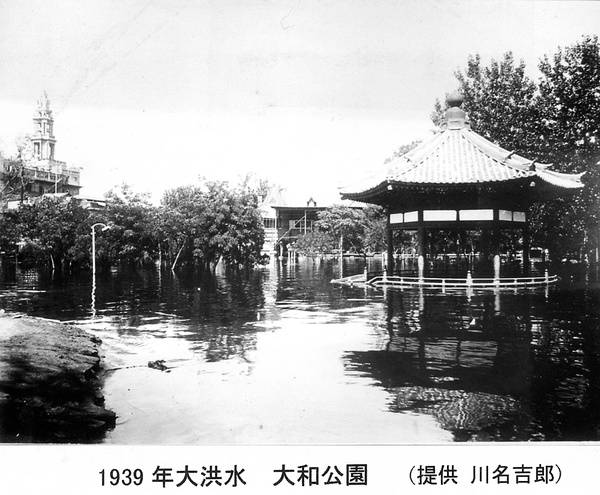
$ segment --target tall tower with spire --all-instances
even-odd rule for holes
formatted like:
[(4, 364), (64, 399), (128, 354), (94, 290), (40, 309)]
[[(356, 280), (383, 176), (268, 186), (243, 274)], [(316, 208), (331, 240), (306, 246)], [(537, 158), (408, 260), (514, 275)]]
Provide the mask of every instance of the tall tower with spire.
[(54, 135), (54, 118), (47, 95), (45, 91), (42, 96), (37, 102), (37, 108), (33, 116), (34, 131), (31, 136), (32, 154), (31, 158), (26, 165), (26, 174), (30, 182), (26, 187), (26, 194), (33, 196), (37, 196), (49, 193), (66, 193), (72, 196), (78, 195), (80, 188), (80, 169), (65, 162), (56, 160), (55, 153), (56, 139)]
[(54, 160), (54, 156), (56, 140), (53, 133), (53, 126), (54, 122), (47, 94), (45, 92), (37, 103), (37, 109), (34, 116), (34, 131), (32, 139), (34, 157), (38, 160)]
[(56, 139), (54, 135), (54, 119), (47, 94), (44, 92), (42, 96), (37, 102), (37, 108), (33, 116), (34, 127), (33, 134), (29, 136), (27, 147), (20, 150), (18, 158), (6, 159), (0, 155), (0, 188), (3, 193), (4, 202), (0, 204), (0, 210), (16, 208), (26, 199), (38, 197), (48, 194), (56, 194), (72, 196), (78, 196), (81, 188), (80, 181), (80, 168), (55, 159), (55, 151)]

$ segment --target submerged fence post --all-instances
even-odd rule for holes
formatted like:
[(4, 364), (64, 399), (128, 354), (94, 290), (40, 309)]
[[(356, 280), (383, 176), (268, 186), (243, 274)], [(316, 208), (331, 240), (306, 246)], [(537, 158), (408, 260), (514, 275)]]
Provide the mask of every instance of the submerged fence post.
[(368, 271), (366, 266), (365, 265), (364, 272), (364, 282), (367, 283), (368, 279)]
[(418, 272), (419, 284), (423, 284), (424, 273), (425, 269), (425, 259), (423, 255), (419, 255), (417, 260), (418, 268)]
[(499, 285), (500, 281), (500, 257), (497, 253), (494, 257), (494, 283), (495, 285)]

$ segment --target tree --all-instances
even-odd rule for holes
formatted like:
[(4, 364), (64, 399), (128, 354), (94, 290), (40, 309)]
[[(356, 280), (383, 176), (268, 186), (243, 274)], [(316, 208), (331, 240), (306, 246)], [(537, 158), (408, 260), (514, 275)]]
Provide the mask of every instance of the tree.
[[(217, 246), (216, 253), (230, 266), (251, 266), (261, 261), (261, 251), (264, 241), (264, 231), (262, 218), (258, 209), (259, 205), (259, 193), (246, 183), (242, 183), (233, 189), (228, 189), (225, 183), (208, 183), (209, 195), (209, 206), (220, 210), (220, 214), (216, 215), (215, 220), (220, 221), (222, 229), (212, 240), (213, 245)], [(217, 262), (218, 257), (214, 257)]]
[(24, 201), (26, 186), (33, 181), (26, 171), (26, 167), (33, 157), (33, 145), (30, 137), (26, 135), (17, 139), (16, 144), (17, 152), (16, 156), (5, 162), (4, 169), (0, 171), (2, 179), (0, 186), (0, 196), (7, 199), (17, 196), (22, 204)]
[(148, 195), (136, 193), (126, 183), (117, 188), (110, 191), (106, 194), (107, 207), (95, 220), (110, 225), (111, 229), (106, 231), (97, 241), (97, 249), (98, 258), (102, 261), (112, 263), (124, 263), (137, 264), (155, 260), (158, 255), (158, 236), (156, 228), (157, 216), (156, 208), (149, 202)]
[(548, 160), (554, 160), (564, 172), (578, 172), (588, 170), (590, 164), (596, 165), (600, 148), (600, 47), (597, 36), (585, 36), (581, 41), (563, 49), (559, 48), (552, 58), (545, 56), (538, 65), (543, 76), (540, 81), (538, 102), (543, 123), (544, 152)]
[(87, 254), (85, 246), (89, 246), (88, 219), (88, 212), (70, 198), (65, 199), (61, 198), (46, 197), (31, 204), (25, 203), (20, 205), (17, 215), (17, 233), (25, 240), (26, 248), (34, 258), (49, 263), (54, 268), (70, 266), (74, 263), (81, 263), (87, 259)]
[[(512, 52), (507, 52), (499, 62), (492, 59), (489, 67), (483, 66), (479, 54), (468, 57), (467, 68), (464, 72), (456, 71), (455, 76), (459, 83), (459, 89), (464, 98), (463, 108), (467, 113), (473, 130), (487, 139), (509, 150), (518, 150), (527, 155), (538, 151), (540, 138), (539, 123), (536, 95), (537, 85), (525, 75), (525, 64), (522, 60), (516, 65)], [(438, 126), (444, 121), (444, 108), (437, 99), (431, 119)]]
[(11, 255), (15, 253), (17, 248), (16, 243), (19, 238), (18, 229), (18, 217), (15, 211), (7, 211), (7, 212), (0, 214), (0, 254), (7, 253)]
[(383, 208), (374, 205), (370, 205), (363, 208), (364, 219), (365, 217), (364, 235), (362, 243), (365, 252), (382, 252), (386, 250), (387, 244), (386, 225), (387, 227), (387, 217)]
[(322, 231), (339, 240), (339, 249), (341, 255), (346, 249), (353, 248), (358, 251), (359, 239), (364, 233), (364, 216), (360, 210), (346, 206), (339, 205), (335, 205), (327, 209), (318, 213), (318, 220), (316, 223), (317, 228)]
[(265, 178), (256, 176), (254, 172), (250, 172), (245, 175), (240, 177), (238, 181), (239, 183), (238, 189), (239, 188), (250, 191), (257, 196), (259, 206), (273, 187), (277, 187), (270, 180)]
[(172, 269), (176, 266), (180, 259), (199, 262), (207, 267), (214, 267), (221, 259), (230, 266), (250, 266), (261, 261), (260, 253), (264, 240), (264, 231), (260, 214), (258, 210), (258, 192), (245, 181), (232, 189), (227, 182), (202, 180), (200, 185), (179, 187), (164, 194), (161, 204), (161, 226), (170, 257), (174, 258)]
[(295, 251), (299, 254), (309, 256), (317, 256), (331, 253), (335, 248), (336, 244), (336, 240), (331, 237), (328, 233), (318, 230), (314, 230), (300, 235), (293, 245)]
[(339, 205), (335, 205), (317, 214), (319, 219), (316, 223), (317, 229), (338, 240), (338, 247), (341, 253), (350, 249), (356, 252), (377, 251), (385, 249), (385, 216), (381, 207), (370, 206), (363, 209)]
[(201, 190), (196, 186), (181, 186), (165, 192), (161, 201), (159, 217), (160, 233), (171, 268), (175, 269), (180, 259), (186, 259), (193, 262), (194, 238), (199, 225), (197, 205), (201, 203)]
[(393, 160), (402, 156), (416, 147), (423, 141), (419, 139), (420, 140), (413, 140), (412, 142), (399, 146), (392, 154), (392, 155), (384, 160), (384, 164), (390, 163)]
[[(543, 148), (540, 153), (546, 161), (553, 161), (560, 171), (571, 173), (585, 172), (583, 179), (585, 186), (583, 192), (572, 200), (557, 200), (540, 212), (541, 222), (546, 223), (555, 221), (558, 214), (565, 224), (559, 231), (567, 241), (577, 240), (578, 244), (589, 249), (599, 246), (600, 188), (600, 48), (597, 36), (584, 36), (582, 40), (568, 47), (559, 49), (552, 58), (545, 56), (539, 66), (543, 76), (540, 82), (538, 99), (542, 123)], [(572, 245), (568, 250), (574, 250)]]

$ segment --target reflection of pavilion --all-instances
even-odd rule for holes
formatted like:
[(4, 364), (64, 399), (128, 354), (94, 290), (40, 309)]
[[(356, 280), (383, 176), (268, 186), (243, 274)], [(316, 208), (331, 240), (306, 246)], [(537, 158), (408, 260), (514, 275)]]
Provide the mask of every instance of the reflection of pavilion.
[[(509, 315), (499, 310), (498, 294), (480, 292), (470, 299), (461, 291), (446, 294), (411, 290), (403, 291), (387, 290), (386, 295), (386, 323), (389, 339), (385, 349), (347, 353), (351, 370), (368, 374), (391, 393), (390, 411), (429, 414), (435, 417), (442, 427), (453, 432), (458, 439), (529, 439), (536, 427), (525, 405), (531, 395), (531, 334), (533, 326), (529, 311), (531, 301), (525, 296), (520, 306)], [(498, 432), (513, 427), (514, 433)]]
[[(500, 263), (501, 235), (503, 230), (518, 231), (522, 239), (524, 277), (528, 277), (529, 257), (529, 208), (533, 204), (576, 192), (582, 188), (581, 176), (549, 171), (549, 166), (505, 150), (472, 131), (465, 112), (460, 107), (463, 100), (459, 93), (453, 93), (448, 99), (449, 108), (446, 112), (445, 121), (439, 133), (391, 163), (379, 175), (341, 190), (342, 198), (384, 206), (388, 215), (388, 255), (387, 276), (382, 283), (404, 285), (442, 285), (433, 280), (429, 280), (425, 260), (433, 254), (428, 252), (428, 235), (434, 232), (450, 232), (457, 238), (469, 231), (481, 231), (480, 251), (484, 259), (494, 258), (494, 276), (488, 281), (478, 283), (475, 277), (472, 281), (473, 285), (497, 286), (506, 283), (521, 285), (553, 282), (553, 278), (544, 277), (539, 281), (511, 279), (507, 281), (500, 277)], [(418, 276), (414, 280), (394, 278), (394, 251), (392, 231), (416, 231), (417, 242)], [(466, 285), (462, 283), (455, 281), (454, 285)]]
[[(520, 296), (522, 306), (517, 310), (513, 307), (510, 314), (501, 312), (500, 293), (481, 292), (470, 297), (461, 292), (449, 293), (418, 291), (386, 291), (387, 309), (386, 321), (389, 340), (386, 350), (392, 352), (408, 353), (419, 358), (415, 362), (419, 371), (419, 383), (430, 385), (448, 381), (450, 375), (455, 386), (468, 390), (471, 385), (478, 391), (507, 393), (518, 395), (523, 393), (522, 386), (511, 382), (513, 378), (525, 371), (532, 326), (528, 296)], [(497, 371), (504, 373), (510, 370), (510, 377), (497, 380)], [(469, 383), (461, 384), (467, 378)]]

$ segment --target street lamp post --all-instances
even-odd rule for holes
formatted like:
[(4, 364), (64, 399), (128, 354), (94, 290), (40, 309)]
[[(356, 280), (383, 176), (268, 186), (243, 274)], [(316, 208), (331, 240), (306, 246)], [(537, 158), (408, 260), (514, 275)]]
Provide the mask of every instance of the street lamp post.
[(99, 226), (102, 227), (101, 231), (105, 231), (111, 227), (105, 224), (101, 223), (97, 223), (91, 226), (92, 246), (92, 286), (91, 303), (92, 317), (95, 318), (96, 309), (95, 308), (95, 291), (96, 287), (95, 284), (96, 264), (95, 241), (95, 228)]

